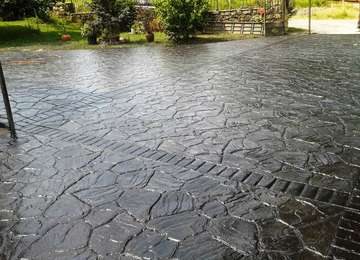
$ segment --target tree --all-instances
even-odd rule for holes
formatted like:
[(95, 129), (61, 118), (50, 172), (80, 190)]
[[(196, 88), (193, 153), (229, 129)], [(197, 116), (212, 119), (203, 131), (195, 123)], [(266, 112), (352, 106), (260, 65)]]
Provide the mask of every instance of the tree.
[(208, 0), (154, 0), (153, 2), (155, 6), (157, 15), (159, 18), (164, 28), (165, 32), (169, 37), (172, 40), (176, 42), (186, 41), (198, 30), (202, 29), (203, 25), (205, 21), (205, 17), (208, 10)]
[(91, 11), (95, 14), (95, 18), (97, 22), (101, 27), (102, 35), (105, 40), (110, 40), (118, 38), (120, 32), (125, 31), (129, 31), (135, 19), (136, 13), (135, 4), (135, 0), (93, 0), (90, 4)]
[(22, 19), (26, 17), (30, 17), (37, 16), (44, 19), (47, 15), (55, 1), (56, 0), (0, 0), (0, 18), (4, 20), (15, 20)]

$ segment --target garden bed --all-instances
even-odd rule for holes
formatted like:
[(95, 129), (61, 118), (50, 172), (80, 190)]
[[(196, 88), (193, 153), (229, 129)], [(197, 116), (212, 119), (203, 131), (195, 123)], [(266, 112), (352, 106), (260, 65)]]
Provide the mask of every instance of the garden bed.
[[(147, 43), (144, 34), (140, 34), (122, 33), (121, 36), (127, 42), (125, 43), (113, 46), (96, 45), (94, 46), (88, 45), (86, 40), (81, 37), (80, 25), (71, 23), (66, 25), (65, 26), (66, 33), (70, 35), (72, 40), (68, 42), (62, 42), (61, 40), (62, 28), (55, 24), (37, 23), (33, 21), (25, 20), (24, 21), (0, 22), (0, 51), (13, 50), (31, 50), (48, 49), (52, 50), (65, 49), (78, 49), (101, 48), (111, 48), (134, 47), (146, 45), (154, 46), (160, 44), (171, 44), (164, 33), (159, 32), (155, 33), (155, 43)], [(198, 35), (189, 42), (194, 43), (206, 43), (213, 42), (237, 40), (253, 38), (254, 36), (239, 35), (224, 33), (218, 34), (206, 34)]]

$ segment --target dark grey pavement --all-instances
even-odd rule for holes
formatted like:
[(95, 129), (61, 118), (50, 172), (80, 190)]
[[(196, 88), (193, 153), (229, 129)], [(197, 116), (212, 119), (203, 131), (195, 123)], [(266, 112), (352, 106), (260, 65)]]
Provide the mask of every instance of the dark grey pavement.
[(261, 39), (191, 46), (69, 51), (63, 52), (1, 53), (20, 139), (14, 144), (5, 135), (0, 138), (0, 259), (174, 259), (215, 260), (228, 259), (265, 260), (360, 259), (360, 35), (314, 35)]

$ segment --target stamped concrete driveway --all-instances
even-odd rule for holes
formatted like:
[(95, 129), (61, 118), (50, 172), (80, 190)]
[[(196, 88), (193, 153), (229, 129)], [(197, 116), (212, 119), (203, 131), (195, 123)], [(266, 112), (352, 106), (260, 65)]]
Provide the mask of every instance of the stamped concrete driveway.
[(240, 259), (245, 260), (355, 259), (360, 259), (360, 192), (359, 188), (360, 144), (360, 35), (335, 36), (327, 35), (285, 37), (189, 46), (55, 52), (1, 53), (15, 114), (19, 135), (18, 142), (10, 142), (6, 136), (0, 137), (0, 259), (186, 259), (203, 260)]

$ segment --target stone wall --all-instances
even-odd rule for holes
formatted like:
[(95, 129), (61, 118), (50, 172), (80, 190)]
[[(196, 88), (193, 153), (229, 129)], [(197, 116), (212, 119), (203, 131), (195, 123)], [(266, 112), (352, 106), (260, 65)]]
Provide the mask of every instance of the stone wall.
[[(222, 31), (227, 32), (249, 34), (259, 34), (259, 32), (264, 33), (264, 7), (248, 7), (250, 8), (216, 11), (212, 11), (208, 13), (208, 22), (205, 31), (210, 32), (220, 32)], [(287, 26), (286, 11), (281, 4), (274, 5), (266, 9), (266, 35), (282, 35), (286, 33)]]

